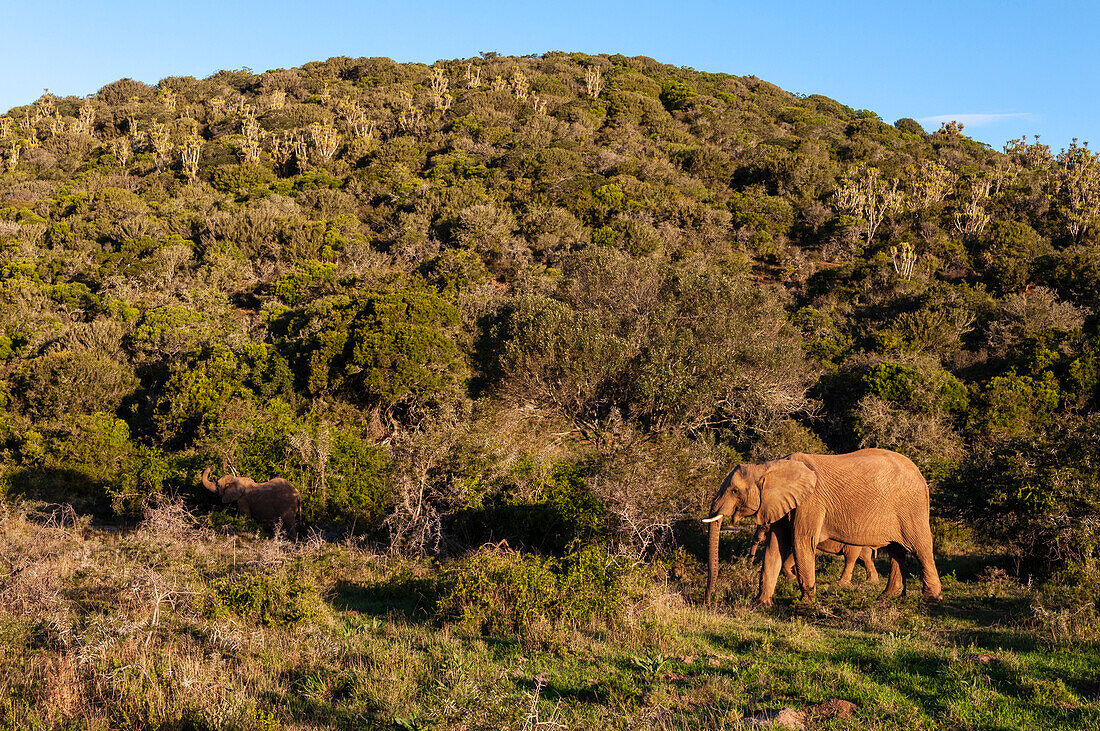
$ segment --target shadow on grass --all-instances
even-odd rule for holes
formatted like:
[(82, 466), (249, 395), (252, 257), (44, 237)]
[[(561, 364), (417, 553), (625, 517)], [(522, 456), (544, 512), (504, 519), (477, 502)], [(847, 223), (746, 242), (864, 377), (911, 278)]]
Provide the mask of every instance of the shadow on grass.
[[(645, 691), (630, 675), (616, 675), (590, 679), (581, 684), (551, 679), (544, 684), (540, 692), (544, 698), (573, 703), (595, 705), (608, 705), (622, 707), (636, 704)], [(511, 680), (518, 689), (529, 692), (533, 690), (533, 680), (525, 676)]]
[(280, 672), (281, 687), (289, 688), (286, 692), (269, 691), (263, 694), (266, 706), (286, 710), (295, 722), (310, 721), (328, 728), (345, 729), (399, 729), (404, 727), (387, 718), (384, 710), (362, 693), (360, 678), (353, 672), (305, 665)]
[(431, 621), (438, 596), (435, 582), (429, 577), (404, 575), (395, 577), (387, 581), (364, 585), (343, 581), (337, 583), (330, 603), (336, 610), (380, 617), (398, 617), (410, 623), (426, 623)]

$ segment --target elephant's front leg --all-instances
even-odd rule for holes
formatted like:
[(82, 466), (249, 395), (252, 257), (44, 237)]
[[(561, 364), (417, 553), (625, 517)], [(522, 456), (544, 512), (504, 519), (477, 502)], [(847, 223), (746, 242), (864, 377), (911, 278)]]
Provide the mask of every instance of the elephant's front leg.
[(814, 536), (804, 534), (795, 534), (793, 542), (793, 547), (795, 559), (797, 577), (802, 591), (802, 602), (807, 603), (814, 603), (816, 584), (815, 580), (816, 560)]
[(795, 561), (793, 553), (792, 551), (785, 556), (782, 567), (782, 574), (788, 579), (792, 581), (796, 579), (794, 568)]
[(786, 559), (790, 553), (789, 528), (773, 526), (766, 536), (766, 544), (760, 580), (759, 592), (753, 604), (761, 606), (771, 606), (778, 577)]

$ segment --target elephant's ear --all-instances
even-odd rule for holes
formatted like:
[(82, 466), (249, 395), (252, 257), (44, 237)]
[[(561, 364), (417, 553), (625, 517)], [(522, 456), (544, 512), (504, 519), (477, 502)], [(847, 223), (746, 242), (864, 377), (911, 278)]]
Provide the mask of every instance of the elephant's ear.
[(790, 459), (776, 461), (770, 464), (760, 483), (761, 500), (756, 519), (757, 525), (769, 525), (793, 510), (800, 502), (810, 494), (816, 485), (816, 473), (801, 461)]

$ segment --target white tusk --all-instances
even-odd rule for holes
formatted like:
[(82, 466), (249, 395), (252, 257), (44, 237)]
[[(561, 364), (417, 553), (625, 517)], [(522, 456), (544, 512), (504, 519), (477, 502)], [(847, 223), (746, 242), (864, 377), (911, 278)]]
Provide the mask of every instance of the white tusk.
[(722, 520), (724, 516), (720, 515), (705, 519), (701, 519), (703, 523), (711, 523)]

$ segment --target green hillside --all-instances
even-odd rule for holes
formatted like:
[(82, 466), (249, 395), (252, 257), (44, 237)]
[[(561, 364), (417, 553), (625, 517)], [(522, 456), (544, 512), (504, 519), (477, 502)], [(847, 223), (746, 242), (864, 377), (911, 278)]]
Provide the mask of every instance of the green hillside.
[(1025, 138), (994, 152), (949, 124), (930, 134), (908, 118), (892, 124), (820, 96), (798, 97), (758, 79), (669, 67), (647, 58), (550, 53), (540, 57), (486, 57), (426, 65), (344, 57), (289, 70), (220, 72), (207, 79), (167, 78), (154, 87), (123, 79), (84, 99), (45, 97), (0, 117), (4, 171), (0, 181), (0, 483), (9, 495), (72, 503), (103, 517), (136, 515), (148, 500), (171, 494), (208, 507), (194, 489), (201, 466), (293, 481), (304, 494), (306, 520), (317, 526), (366, 534), (410, 552), (445, 553), (488, 538), (536, 541), (508, 517), (518, 506), (541, 506), (561, 520), (557, 544), (584, 533), (643, 543), (680, 516), (696, 516), (726, 469), (739, 460), (879, 445), (906, 453), (935, 481), (941, 519), (980, 527), (1038, 570), (1092, 567), (1096, 539), (1054, 549), (1050, 537), (1084, 530), (1098, 499), (1090, 470), (1099, 365), (1095, 334), (1100, 166), (1084, 144), (1055, 154)]
[[(550, 53), (412, 64), (340, 57), (294, 69), (166, 78), (154, 87), (123, 78), (84, 98), (47, 96), (0, 116), (0, 511), (0, 629), (15, 640), (0, 647), (0, 719), (6, 727), (377, 727), (382, 728), (731, 727), (758, 710), (793, 705), (819, 727), (1081, 727), (1097, 723), (1096, 604), (1100, 597), (1100, 339), (1100, 163), (1085, 143), (1057, 152), (1025, 137), (997, 151), (968, 138), (956, 123), (928, 132), (910, 118), (891, 123), (822, 96), (797, 96), (759, 79), (671, 67), (643, 57)], [(746, 535), (727, 541), (718, 615), (693, 606), (702, 598), (702, 517), (724, 474), (737, 464), (803, 451), (840, 453), (870, 445), (911, 457), (933, 484), (933, 524), (947, 599), (941, 608), (875, 605), (873, 588), (823, 592), (821, 609), (797, 607), (794, 587), (780, 588), (778, 617), (746, 609), (755, 581)], [(290, 548), (216, 502), (198, 481), (206, 466), (263, 480), (284, 476), (300, 489), (307, 541)], [(833, 696), (858, 701), (848, 722), (817, 708)], [(227, 672), (225, 684), (198, 681), (206, 665)]]
[(1083, 144), (1058, 153), (1020, 139), (1000, 153), (967, 138), (955, 124), (929, 134), (907, 118), (892, 124), (820, 96), (798, 97), (758, 79), (669, 67), (647, 58), (550, 53), (540, 57), (487, 57), (426, 65), (344, 57), (289, 70), (220, 72), (207, 79), (167, 78), (154, 87), (123, 79), (84, 99), (45, 97), (0, 117), (4, 172), (0, 180), (0, 478), (7, 494), (71, 503), (104, 517), (136, 515), (151, 498), (176, 494), (199, 506), (195, 476), (205, 464), (263, 479), (286, 475), (304, 492), (305, 518), (318, 527), (353, 529), (416, 553), (454, 550), (490, 538), (533, 541), (508, 515), (518, 506), (541, 506), (561, 519), (558, 544), (585, 531), (637, 543), (680, 516), (696, 516), (726, 469), (740, 460), (880, 445), (906, 453), (936, 482), (940, 518), (981, 527), (1038, 568), (1091, 567), (1097, 551), (1088, 541), (1053, 550), (1050, 537), (1078, 530), (1098, 500), (1090, 460), (1098, 369), (1095, 323), (1100, 165)]

